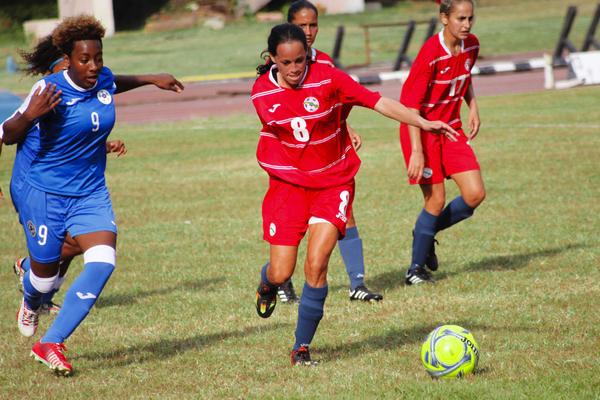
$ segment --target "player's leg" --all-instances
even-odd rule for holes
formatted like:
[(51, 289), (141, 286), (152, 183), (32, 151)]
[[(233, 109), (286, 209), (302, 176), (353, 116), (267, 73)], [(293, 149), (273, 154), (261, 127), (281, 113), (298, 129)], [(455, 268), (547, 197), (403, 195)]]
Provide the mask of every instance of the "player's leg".
[(60, 310), (61, 306), (53, 301), (54, 296), (60, 289), (66, 278), (66, 274), (71, 263), (74, 257), (82, 254), (82, 250), (68, 233), (61, 249), (61, 259), (59, 263), (59, 274), (54, 286), (53, 290), (43, 296), (41, 311), (42, 313), (57, 314)]
[(437, 231), (444, 230), (461, 221), (468, 218), (473, 215), (475, 209), (482, 203), (485, 198), (486, 193), (480, 170), (472, 170), (453, 174), (451, 177), (455, 182), (459, 188), (461, 195), (453, 199), (444, 209), (438, 218), (437, 227)]
[(329, 259), (337, 241), (339, 231), (337, 227), (327, 222), (322, 222), (310, 225), (308, 238), (307, 253), (304, 267), (306, 281), (302, 293), (298, 314), (298, 319), (295, 334), (295, 341), (291, 355), (291, 361), (293, 365), (316, 365), (315, 361), (311, 360), (309, 348), (323, 314), (324, 304), (328, 293), (327, 276), (327, 270)]
[(298, 246), (274, 245), (270, 245), (270, 260), (261, 268), (261, 279), (256, 294), (256, 309), (259, 316), (263, 318), (269, 318), (274, 311), (276, 303), (278, 287), (285, 282), (289, 281), (294, 271), (296, 262)]
[(350, 300), (373, 301), (379, 301), (383, 299), (382, 295), (371, 291), (367, 288), (364, 281), (365, 271), (363, 246), (354, 217), (354, 212), (351, 212), (346, 225), (346, 234), (343, 238), (338, 240), (338, 245), (350, 282), (350, 289), (349, 294)]
[(278, 287), (291, 278), (296, 264), (297, 248), (306, 231), (308, 222), (306, 199), (306, 191), (301, 188), (276, 179), (271, 178), (269, 182), (269, 188), (264, 198), (262, 206), (263, 230), (263, 239), (270, 244), (270, 260), (262, 267), (261, 278), (256, 295), (256, 309), (259, 316), (263, 318), (268, 318), (274, 310), (277, 300)]
[(405, 280), (406, 284), (410, 285), (419, 284), (427, 282), (433, 282), (433, 278), (429, 272), (425, 270), (425, 263), (433, 245), (436, 229), (438, 217), (444, 207), (445, 199), (445, 191), (444, 182), (432, 184), (424, 184), (420, 185), (424, 199), (424, 207), (421, 211), (416, 221), (413, 231), (413, 240), (411, 264), (406, 274)]
[(33, 336), (37, 328), (39, 310), (42, 303), (42, 296), (52, 290), (58, 277), (58, 262), (60, 258), (60, 249), (64, 240), (64, 223), (59, 211), (62, 206), (61, 199), (56, 196), (49, 195), (27, 185), (24, 189), (22, 206), (20, 210), (20, 216), (23, 222), (23, 227), (30, 256), (25, 260), (25, 264), (30, 266), (23, 275), (23, 296), (17, 317), (19, 330), (24, 336)]

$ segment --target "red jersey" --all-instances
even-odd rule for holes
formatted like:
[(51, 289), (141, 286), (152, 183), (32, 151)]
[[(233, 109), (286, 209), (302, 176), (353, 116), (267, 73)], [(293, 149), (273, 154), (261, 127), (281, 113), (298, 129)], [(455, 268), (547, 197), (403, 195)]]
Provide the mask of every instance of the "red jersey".
[(276, 79), (276, 65), (272, 66), (270, 71), (258, 77), (253, 87), (251, 98), (262, 124), (257, 150), (258, 163), (270, 175), (292, 184), (304, 187), (318, 189), (342, 185), (352, 180), (359, 168), (360, 161), (345, 130), (343, 111), (345, 105), (358, 105), (372, 109), (380, 99), (380, 95), (363, 87), (345, 73), (322, 63), (307, 64), (303, 79), (296, 89), (281, 88)]
[(443, 32), (428, 39), (424, 44), (411, 67), (409, 75), (402, 88), (400, 100), (407, 107), (419, 109), (423, 117), (429, 120), (442, 120), (456, 129), (462, 126), (460, 118), (460, 109), (463, 97), (471, 83), (471, 70), (475, 63), (479, 50), (479, 41), (472, 33), (461, 43), (461, 52), (454, 57), (444, 43)]

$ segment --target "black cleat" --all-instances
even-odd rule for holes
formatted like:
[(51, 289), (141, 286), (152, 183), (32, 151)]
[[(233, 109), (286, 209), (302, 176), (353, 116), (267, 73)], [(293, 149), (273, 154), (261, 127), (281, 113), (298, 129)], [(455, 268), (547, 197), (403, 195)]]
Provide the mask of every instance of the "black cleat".
[(277, 300), (277, 296), (276, 287), (265, 284), (261, 282), (257, 288), (256, 297), (256, 308), (258, 315), (262, 318), (269, 318), (273, 312), (275, 308)]
[(438, 268), (438, 260), (437, 256), (435, 252), (435, 245), (440, 243), (434, 238), (429, 252), (427, 255), (425, 262), (425, 266), (431, 270), (432, 271), (436, 271)]
[(309, 348), (307, 345), (301, 345), (298, 349), (291, 352), (291, 364), (294, 366), (314, 366), (318, 365), (318, 361), (311, 360)]
[(372, 292), (366, 286), (362, 285), (354, 289), (349, 291), (349, 297), (351, 301), (358, 300), (369, 302), (376, 302), (380, 301), (384, 298), (381, 294)]
[(432, 276), (424, 267), (418, 265), (414, 265), (416, 266), (410, 268), (407, 272), (405, 277), (405, 281), (406, 285), (417, 285), (425, 283), (436, 283)]
[(296, 294), (291, 278), (285, 282), (280, 286), (279, 286), (277, 291), (279, 298), (282, 303), (287, 303), (291, 304), (295, 303), (299, 303), (300, 299)]

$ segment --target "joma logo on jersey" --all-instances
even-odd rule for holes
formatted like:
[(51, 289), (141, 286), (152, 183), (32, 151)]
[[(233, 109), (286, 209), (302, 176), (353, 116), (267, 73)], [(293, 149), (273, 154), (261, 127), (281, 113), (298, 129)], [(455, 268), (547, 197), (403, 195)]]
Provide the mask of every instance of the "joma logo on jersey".
[(107, 90), (101, 89), (103, 90), (98, 91), (97, 96), (98, 100), (102, 103), (106, 105), (110, 104), (112, 100), (112, 96), (110, 94)]
[(305, 97), (303, 104), (306, 111), (310, 112), (314, 112), (318, 110), (319, 108), (319, 101), (314, 97), (307, 97), (306, 99)]

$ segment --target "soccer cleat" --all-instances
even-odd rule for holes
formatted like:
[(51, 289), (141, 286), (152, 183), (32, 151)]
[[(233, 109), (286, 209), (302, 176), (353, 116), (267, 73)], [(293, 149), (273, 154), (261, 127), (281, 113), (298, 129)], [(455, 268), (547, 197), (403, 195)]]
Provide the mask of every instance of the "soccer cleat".
[(42, 304), (39, 310), (39, 314), (50, 315), (56, 315), (60, 312), (61, 308), (61, 305), (50, 301)]
[(277, 291), (279, 298), (282, 303), (298, 303), (300, 299), (296, 294), (291, 278), (285, 282), (280, 286), (279, 286)]
[(43, 343), (39, 341), (33, 346), (30, 355), (37, 361), (46, 365), (58, 375), (67, 376), (71, 374), (73, 369), (72, 365), (67, 361), (64, 353), (66, 350), (64, 343)]
[(406, 285), (417, 285), (425, 283), (436, 283), (432, 276), (424, 267), (415, 264), (414, 268), (411, 267), (407, 272), (405, 277), (405, 281)]
[(277, 293), (276, 288), (261, 282), (258, 287), (256, 293), (256, 308), (258, 315), (262, 318), (269, 318), (273, 312), (275, 308), (277, 300)]
[(434, 238), (429, 252), (427, 255), (425, 262), (425, 266), (431, 270), (432, 271), (436, 271), (438, 268), (438, 261), (437, 256), (435, 252), (435, 245), (440, 243)]
[(314, 366), (318, 365), (318, 361), (311, 360), (309, 348), (307, 345), (301, 345), (298, 349), (291, 352), (291, 364), (294, 366)]
[(26, 258), (17, 258), (14, 264), (13, 265), (13, 271), (19, 280), (18, 287), (19, 291), (23, 293), (23, 278), (26, 271), (23, 269), (22, 264), (25, 259)]
[(37, 329), (39, 320), (38, 311), (29, 309), (25, 303), (24, 299), (22, 299), (17, 315), (18, 328), (21, 334), (26, 337), (30, 337), (34, 335)]
[(369, 302), (376, 302), (381, 301), (383, 298), (382, 294), (371, 292), (365, 285), (361, 285), (353, 290), (349, 290), (349, 296), (351, 301), (358, 300)]

